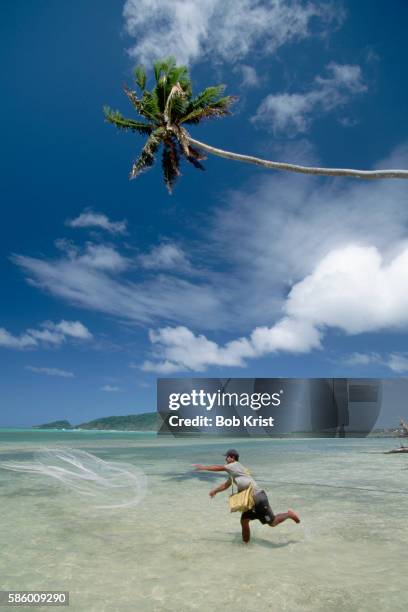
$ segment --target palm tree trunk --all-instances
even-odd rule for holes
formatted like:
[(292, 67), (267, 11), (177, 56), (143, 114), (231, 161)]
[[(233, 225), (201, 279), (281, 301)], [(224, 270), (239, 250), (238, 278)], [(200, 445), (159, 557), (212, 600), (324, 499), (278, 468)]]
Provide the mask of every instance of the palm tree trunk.
[(188, 136), (188, 139), (191, 145), (209, 153), (228, 159), (254, 164), (266, 168), (288, 171), (298, 173), (326, 176), (345, 176), (363, 179), (386, 179), (393, 178), (408, 179), (408, 170), (393, 169), (385, 170), (361, 170), (337, 168), (329, 168), (311, 167), (281, 162), (277, 162), (266, 160), (251, 156), (231, 152), (216, 148), (196, 140)]

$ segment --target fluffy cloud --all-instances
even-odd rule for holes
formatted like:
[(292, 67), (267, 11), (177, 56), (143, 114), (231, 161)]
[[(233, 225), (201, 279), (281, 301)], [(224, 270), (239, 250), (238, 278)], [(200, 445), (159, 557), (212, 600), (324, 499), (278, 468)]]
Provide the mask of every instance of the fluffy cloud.
[(127, 0), (123, 11), (126, 32), (136, 40), (128, 53), (138, 61), (149, 64), (160, 56), (175, 55), (178, 61), (189, 64), (208, 56), (212, 57), (218, 61), (223, 60), (230, 62), (238, 61), (247, 56), (256, 47), (257, 53), (272, 54), (279, 47), (288, 42), (303, 39), (311, 35), (310, 23), (314, 19), (321, 27), (326, 28), (330, 22), (343, 20), (344, 13), (332, 3), (316, 0), (305, 3), (301, 0), (270, 0), (260, 3), (256, 0), (205, 0), (201, 2), (194, 0)]
[(403, 248), (400, 253), (387, 263), (376, 248), (351, 245), (331, 252), (316, 266), (313, 272), (292, 288), (284, 309), (292, 318), (307, 321), (315, 326), (334, 327), (351, 334), (403, 327), (408, 326), (408, 247)]
[(22, 349), (37, 346), (37, 340), (29, 334), (23, 334), (19, 336), (14, 336), (4, 328), (0, 328), (0, 346), (11, 348)]
[(312, 86), (307, 92), (290, 94), (286, 93), (268, 95), (262, 102), (252, 120), (253, 123), (268, 127), (276, 134), (284, 133), (293, 136), (308, 131), (315, 111), (319, 111), (319, 116), (347, 103), (353, 95), (361, 93), (367, 90), (362, 78), (361, 69), (358, 65), (341, 65), (331, 62), (327, 67), (329, 76), (325, 78), (320, 76), (316, 77)]
[(59, 332), (64, 336), (68, 336), (79, 339), (85, 339), (87, 340), (92, 338), (92, 335), (89, 331), (81, 322), (77, 321), (70, 321), (62, 320), (60, 323), (56, 324), (49, 323), (48, 326), (54, 329)]
[(40, 345), (48, 346), (53, 345), (57, 346), (65, 342), (67, 337), (83, 340), (89, 340), (93, 337), (89, 330), (79, 321), (69, 321), (63, 320), (57, 324), (50, 321), (46, 321), (41, 324), (39, 329), (28, 328), (24, 333), (19, 336), (15, 336), (3, 328), (0, 328), (0, 346), (10, 348), (21, 349), (37, 347)]
[(260, 80), (258, 75), (255, 69), (251, 66), (243, 64), (237, 67), (235, 71), (241, 73), (242, 79), (242, 86), (244, 87), (253, 88), (259, 86)]
[[(208, 340), (204, 335), (196, 335), (184, 326), (173, 328), (163, 328), (157, 331), (151, 331), (149, 335), (151, 341), (156, 347), (157, 355), (164, 358), (158, 366), (160, 371), (170, 372), (172, 367), (183, 365), (183, 369), (190, 370), (203, 370), (209, 363), (221, 366), (243, 366), (242, 358), (247, 356), (250, 348), (246, 341), (242, 346), (240, 340), (228, 344), (224, 347), (219, 347), (215, 342)], [(143, 365), (146, 371), (153, 371), (156, 367), (155, 363), (147, 362)]]
[(380, 354), (375, 352), (365, 353), (357, 353), (352, 354), (343, 360), (343, 363), (348, 366), (366, 366), (375, 365), (383, 366), (399, 374), (408, 372), (408, 355), (401, 353), (393, 353), (383, 356)]
[(406, 373), (408, 372), (408, 356), (405, 354), (392, 353), (387, 360), (387, 364), (390, 369), (399, 374)]
[(148, 360), (143, 363), (142, 370), (166, 374), (178, 371), (203, 371), (209, 366), (226, 366), (245, 367), (245, 360), (260, 357), (266, 354), (282, 351), (297, 353), (307, 352), (314, 348), (320, 347), (320, 333), (313, 327), (305, 323), (284, 318), (271, 328), (255, 328), (249, 338), (241, 338), (228, 342), (223, 347), (208, 339), (203, 335), (196, 335), (186, 327), (164, 328), (150, 332), (149, 336), (154, 348), (155, 361)]
[(114, 222), (109, 220), (109, 219), (105, 214), (94, 212), (90, 209), (87, 209), (74, 219), (66, 221), (66, 225), (73, 228), (97, 228), (102, 229), (112, 234), (126, 234), (127, 221), (120, 221)]
[(172, 269), (185, 271), (191, 267), (184, 252), (178, 245), (171, 243), (162, 243), (152, 249), (149, 253), (143, 254), (139, 256), (139, 262), (145, 269), (159, 269), (170, 270)]
[(99, 244), (88, 242), (82, 250), (77, 247), (70, 241), (64, 239), (56, 240), (56, 247), (66, 254), (68, 259), (76, 262), (84, 267), (93, 268), (110, 272), (117, 272), (122, 271), (129, 267), (130, 263), (129, 259), (120, 255), (114, 247), (106, 244)]
[(72, 372), (59, 369), (55, 368), (43, 367), (30, 366), (26, 366), (25, 369), (32, 372), (52, 376), (67, 378), (73, 378), (76, 376)]
[[(210, 366), (245, 366), (245, 359), (254, 358), (279, 351), (294, 353), (308, 352), (321, 346), (321, 340), (327, 328), (336, 328), (348, 334), (403, 328), (408, 330), (408, 246), (388, 262), (384, 262), (378, 250), (373, 247), (363, 247), (351, 245), (329, 253), (316, 267), (311, 274), (293, 286), (283, 308), (286, 316), (270, 327), (256, 327), (248, 338), (241, 338), (222, 347), (202, 336), (196, 336), (184, 327), (166, 328), (150, 333), (150, 339), (155, 348), (156, 362), (144, 362), (143, 369), (150, 371), (165, 372), (179, 370), (203, 370)], [(406, 357), (392, 355), (387, 365), (395, 371), (404, 372), (408, 362)], [(367, 363), (368, 356), (364, 361), (359, 355), (359, 363)]]
[(384, 362), (380, 354), (375, 352), (365, 353), (355, 352), (342, 360), (343, 364), (351, 367), (358, 366), (367, 366), (373, 364), (380, 364)]

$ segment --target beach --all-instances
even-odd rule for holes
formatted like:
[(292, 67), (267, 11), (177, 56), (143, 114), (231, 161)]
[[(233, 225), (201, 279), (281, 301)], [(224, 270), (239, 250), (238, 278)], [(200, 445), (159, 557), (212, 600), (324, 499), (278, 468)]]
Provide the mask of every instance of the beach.
[[(146, 611), (235, 610), (339, 611), (405, 610), (408, 605), (405, 564), (408, 529), (406, 518), (408, 509), (407, 456), (383, 455), (397, 444), (393, 439), (175, 439), (148, 433), (77, 431), (0, 430), (0, 462), (30, 461), (38, 448), (70, 448), (84, 450), (108, 462), (125, 462), (143, 470), (147, 478), (147, 495), (135, 506), (121, 509), (97, 508), (85, 497), (52, 477), (0, 469), (0, 489), (2, 498), (1, 561), (1, 589), (40, 590), (61, 590), (70, 591), (70, 609), (80, 611), (137, 610)], [(267, 491), (274, 512), (295, 508), (302, 520), (300, 526), (288, 521), (273, 529), (256, 522), (251, 524), (252, 537), (249, 546), (241, 542), (239, 515), (230, 514), (227, 507), (228, 492), (210, 499), (208, 493), (215, 483), (221, 483), (225, 475), (193, 472), (192, 463), (223, 463), (223, 451), (232, 446), (240, 449), (240, 461), (251, 469), (258, 483)]]

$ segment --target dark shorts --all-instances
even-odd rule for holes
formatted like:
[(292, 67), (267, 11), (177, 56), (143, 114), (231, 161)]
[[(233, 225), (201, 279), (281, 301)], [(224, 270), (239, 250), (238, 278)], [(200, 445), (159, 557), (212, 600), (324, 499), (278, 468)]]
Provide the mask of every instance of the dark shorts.
[(262, 524), (267, 524), (273, 521), (275, 516), (271, 508), (265, 491), (261, 490), (254, 494), (254, 498), (255, 504), (254, 508), (245, 512), (241, 514), (241, 519), (248, 520), (254, 520), (258, 519)]

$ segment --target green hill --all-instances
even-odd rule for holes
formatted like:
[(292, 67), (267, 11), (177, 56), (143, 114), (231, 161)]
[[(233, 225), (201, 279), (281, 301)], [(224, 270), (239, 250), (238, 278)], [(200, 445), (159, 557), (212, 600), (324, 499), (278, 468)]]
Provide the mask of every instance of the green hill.
[(103, 430), (148, 431), (157, 431), (157, 412), (150, 412), (148, 413), (134, 414), (122, 416), (115, 416), (103, 417), (86, 422), (73, 426), (66, 420), (60, 420), (36, 426), (32, 428), (45, 429), (71, 429), (78, 428), (82, 429)]
[(148, 412), (150, 413), (134, 414), (123, 416), (113, 416), (100, 418), (77, 425), (76, 427), (82, 429), (114, 430), (141, 431), (157, 431), (157, 412)]
[(72, 429), (72, 425), (66, 420), (58, 420), (56, 421), (36, 426), (34, 426), (34, 428), (47, 429)]

